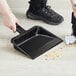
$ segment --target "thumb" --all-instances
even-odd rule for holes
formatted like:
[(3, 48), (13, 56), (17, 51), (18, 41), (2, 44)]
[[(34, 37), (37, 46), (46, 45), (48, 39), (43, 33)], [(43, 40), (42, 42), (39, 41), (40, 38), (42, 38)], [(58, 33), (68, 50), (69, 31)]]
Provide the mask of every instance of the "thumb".
[(76, 18), (76, 13), (74, 13), (74, 17)]
[(16, 23), (16, 24), (20, 25), (20, 23), (18, 19)]

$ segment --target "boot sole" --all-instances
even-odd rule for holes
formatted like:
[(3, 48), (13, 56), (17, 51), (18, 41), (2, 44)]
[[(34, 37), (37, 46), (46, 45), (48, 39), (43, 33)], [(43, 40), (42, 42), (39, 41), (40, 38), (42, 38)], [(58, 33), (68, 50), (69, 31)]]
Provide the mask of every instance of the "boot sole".
[(26, 15), (27, 17), (27, 18), (35, 20), (41, 20), (47, 23), (47, 24), (54, 25), (58, 25), (64, 21), (64, 20), (63, 18), (60, 22), (56, 23), (49, 21), (40, 16), (35, 15), (32, 13), (27, 11)]

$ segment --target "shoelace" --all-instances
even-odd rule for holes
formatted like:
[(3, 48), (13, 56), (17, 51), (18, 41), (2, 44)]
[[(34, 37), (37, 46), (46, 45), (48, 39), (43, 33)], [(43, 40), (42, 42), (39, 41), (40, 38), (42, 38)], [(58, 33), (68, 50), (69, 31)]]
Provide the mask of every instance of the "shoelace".
[(45, 6), (43, 9), (43, 13), (44, 11), (49, 17), (49, 15), (54, 16), (56, 15), (55, 10), (54, 12), (51, 8), (51, 6), (47, 6), (49, 5)]

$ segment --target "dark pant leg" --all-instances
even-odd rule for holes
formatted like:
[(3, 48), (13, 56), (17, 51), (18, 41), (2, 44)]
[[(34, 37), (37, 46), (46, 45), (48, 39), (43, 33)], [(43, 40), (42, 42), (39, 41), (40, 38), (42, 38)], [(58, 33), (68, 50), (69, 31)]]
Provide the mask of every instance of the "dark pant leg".
[(30, 2), (30, 8), (33, 9), (37, 9), (35, 10), (42, 8), (46, 5), (47, 1), (48, 0), (30, 0), (29, 4)]
[(33, 3), (39, 4), (42, 3), (46, 3), (48, 1), (46, 0), (29, 0)]
[(74, 13), (72, 11), (72, 22), (71, 20), (72, 25), (73, 35), (75, 35), (76, 37), (76, 18), (74, 17)]

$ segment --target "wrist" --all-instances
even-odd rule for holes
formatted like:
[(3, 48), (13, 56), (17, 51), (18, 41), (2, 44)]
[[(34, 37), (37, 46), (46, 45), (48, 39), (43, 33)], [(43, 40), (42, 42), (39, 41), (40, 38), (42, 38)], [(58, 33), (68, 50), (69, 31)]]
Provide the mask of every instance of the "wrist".
[(4, 12), (3, 15), (4, 18), (11, 18), (9, 17), (13, 16), (13, 14), (10, 10), (9, 12)]

